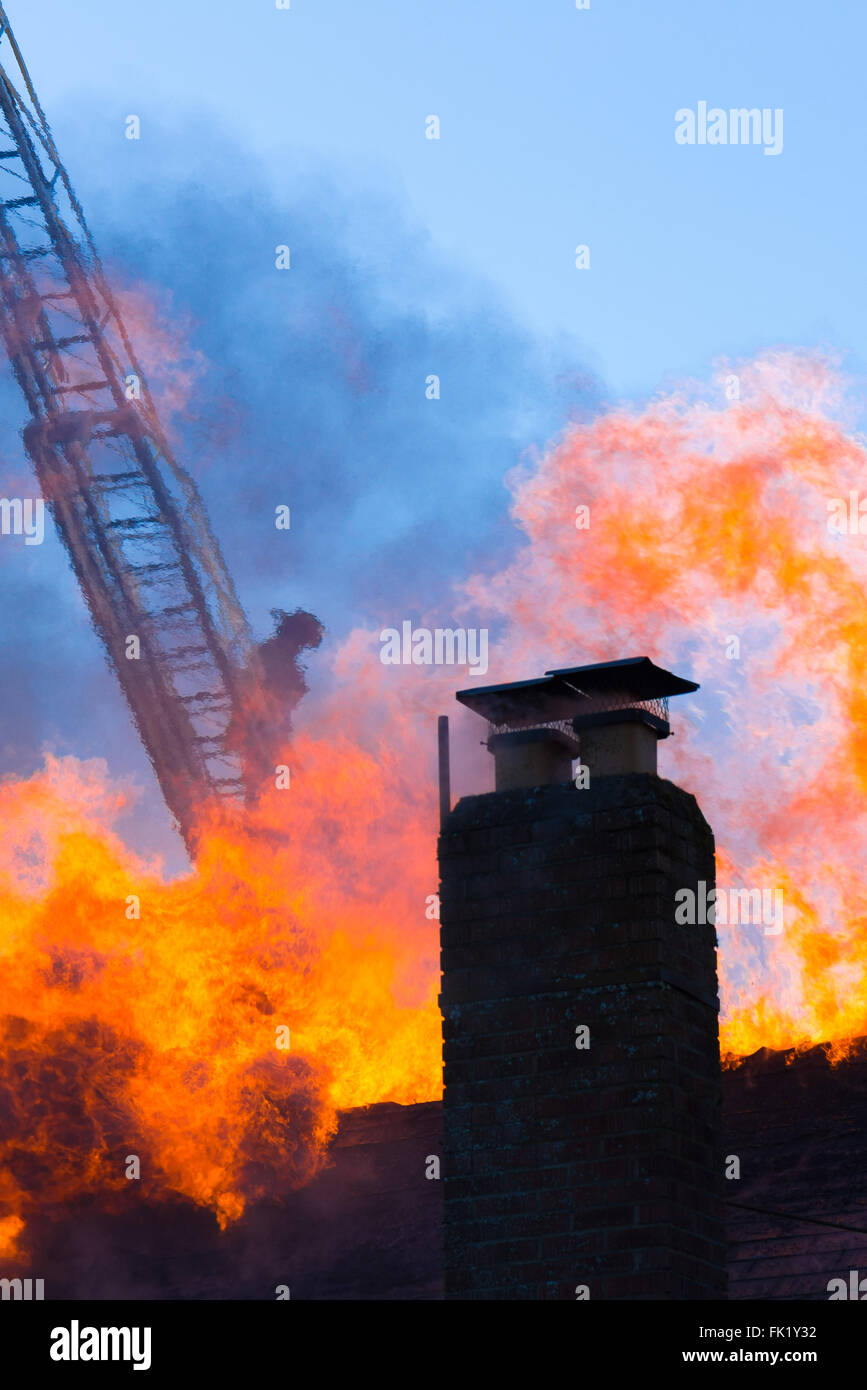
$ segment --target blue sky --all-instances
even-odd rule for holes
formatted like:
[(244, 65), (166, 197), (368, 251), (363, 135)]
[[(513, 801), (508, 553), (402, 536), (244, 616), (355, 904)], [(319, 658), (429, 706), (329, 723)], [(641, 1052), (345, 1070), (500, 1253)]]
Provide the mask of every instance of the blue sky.
[[(682, 0), (592, 0), (589, 12), (566, 0), (296, 0), (280, 12), (270, 0), (150, 0), (147, 6), (92, 0), (79, 7), (52, 0), (26, 5), (10, 0), (9, 12), (45, 103), (55, 119), (86, 97), (94, 121), (121, 140), (123, 117), (132, 110), (144, 120), (143, 145), (155, 124), (175, 130), (177, 162), (197, 163), (196, 119), (224, 130), (258, 157), (275, 190), (283, 188), (288, 158), (404, 200), (408, 218), (427, 230), (434, 250), (492, 283), (521, 322), (554, 342), (564, 337), (616, 394), (647, 394), (674, 375), (702, 373), (711, 359), (781, 343), (833, 345), (864, 361), (867, 326), (862, 306), (864, 193), (860, 170), (867, 139), (862, 67), (867, 15), (858, 0), (819, 6), (810, 0), (728, 0), (725, 5)], [(674, 111), (702, 100), (718, 105), (784, 108), (784, 151), (777, 159), (755, 148), (680, 148), (673, 142)], [(591, 270), (576, 272), (572, 248), (580, 242), (591, 246)], [(424, 140), (424, 118), (434, 112), (442, 121), (440, 142)], [(127, 167), (142, 151), (125, 141)]]

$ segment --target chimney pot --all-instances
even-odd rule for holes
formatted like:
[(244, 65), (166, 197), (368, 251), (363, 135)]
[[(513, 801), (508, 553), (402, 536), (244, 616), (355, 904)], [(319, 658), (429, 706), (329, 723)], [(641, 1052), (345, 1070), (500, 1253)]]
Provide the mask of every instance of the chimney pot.
[(699, 686), (657, 666), (645, 657), (547, 671), (544, 677), (457, 692), (457, 699), (486, 719), (490, 728), (486, 745), (495, 758), (495, 791), (570, 782), (573, 760), (579, 757), (592, 775), (657, 774), (657, 742), (671, 733), (668, 715), (668, 696), (697, 690)]

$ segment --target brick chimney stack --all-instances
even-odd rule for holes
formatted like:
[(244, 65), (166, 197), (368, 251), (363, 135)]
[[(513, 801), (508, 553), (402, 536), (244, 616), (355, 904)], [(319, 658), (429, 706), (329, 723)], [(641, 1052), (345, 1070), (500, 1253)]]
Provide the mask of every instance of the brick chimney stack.
[[(675, 924), (676, 891), (714, 882), (714, 840), (693, 796), (656, 775), (656, 741), (669, 735), (667, 696), (698, 688), (641, 659), (553, 672), (539, 680), (460, 692), (457, 698), (489, 720), (497, 791), (464, 798), (444, 818), (439, 844), (444, 1064), (444, 1174), (446, 1297), (465, 1299), (695, 1299), (725, 1297), (725, 1248), (715, 933), (713, 926)], [(590, 775), (569, 779), (576, 756)]]

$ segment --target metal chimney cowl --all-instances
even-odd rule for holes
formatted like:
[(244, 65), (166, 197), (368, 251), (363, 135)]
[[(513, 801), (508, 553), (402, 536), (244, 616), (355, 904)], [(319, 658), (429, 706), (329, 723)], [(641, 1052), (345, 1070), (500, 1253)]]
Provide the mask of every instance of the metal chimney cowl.
[(456, 699), (488, 720), (487, 747), (495, 759), (495, 791), (568, 783), (572, 778), (572, 764), (578, 759), (591, 776), (626, 775), (634, 773), (657, 774), (657, 742), (671, 734), (668, 712), (668, 696), (695, 691), (700, 687), (655, 665), (650, 659), (643, 657), (548, 671), (543, 678), (459, 691)]

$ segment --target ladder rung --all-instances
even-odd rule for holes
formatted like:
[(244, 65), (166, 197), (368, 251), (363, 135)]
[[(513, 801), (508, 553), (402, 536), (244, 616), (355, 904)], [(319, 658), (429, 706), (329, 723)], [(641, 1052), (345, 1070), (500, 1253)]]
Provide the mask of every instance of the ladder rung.
[(106, 491), (127, 486), (147, 483), (143, 473), (130, 471), (116, 474), (93, 474), (91, 481), (99, 486), (101, 491)]
[(174, 605), (161, 609), (150, 616), (153, 618), (172, 617), (177, 616), (184, 612), (200, 613), (198, 606), (194, 603)]
[(106, 380), (78, 383), (54, 388), (57, 394), (62, 394), (76, 392), (81, 392), (98, 389), (110, 388), (111, 383)]
[(209, 654), (210, 650), (206, 645), (190, 645), (181, 647), (165, 651), (165, 655), (170, 658), (180, 657), (184, 658), (194, 655), (205, 655)]
[(143, 525), (162, 524), (163, 519), (160, 515), (156, 517), (128, 518), (124, 518), (108, 521), (106, 524), (107, 528), (116, 529), (133, 529)]
[(34, 343), (33, 346), (37, 349), (42, 351), (61, 349), (74, 344), (83, 344), (93, 342), (92, 336), (87, 334), (76, 335), (58, 338), (54, 341), (43, 341)]
[(201, 702), (206, 702), (213, 707), (221, 707), (230, 708), (230, 702), (223, 696), (217, 695), (204, 691), (200, 691), (191, 695), (179, 696), (180, 701), (184, 703)]
[[(45, 246), (47, 247), (25, 249), (19, 248), (14, 251), (0, 251), (0, 260), (6, 259), (15, 261), (19, 259), (28, 260), (50, 255), (56, 254), (52, 246)], [(48, 296), (42, 295), (41, 298), (45, 298)]]

